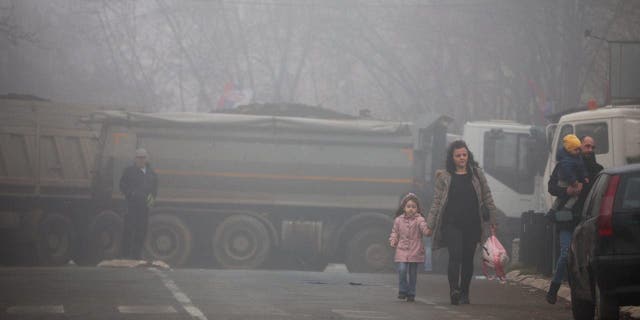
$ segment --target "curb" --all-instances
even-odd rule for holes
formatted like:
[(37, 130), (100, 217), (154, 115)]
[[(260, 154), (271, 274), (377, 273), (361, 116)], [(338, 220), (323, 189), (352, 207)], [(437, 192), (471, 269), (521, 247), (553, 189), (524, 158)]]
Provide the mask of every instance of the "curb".
[[(544, 278), (539, 275), (529, 274), (521, 275), (519, 270), (515, 270), (506, 274), (507, 281), (516, 282), (525, 285), (533, 287), (546, 292), (549, 288), (551, 281)], [(568, 285), (563, 283), (560, 288), (558, 292), (558, 298), (561, 298), (571, 303), (570, 290)]]
[[(514, 282), (536, 288), (545, 292), (548, 291), (551, 281), (539, 275), (533, 274), (520, 274), (520, 270), (514, 270), (506, 274), (507, 281)], [(620, 308), (620, 319), (640, 319), (640, 307), (636, 306), (624, 306)], [(566, 284), (563, 283), (558, 292), (558, 298), (561, 298), (571, 303), (570, 291), (570, 287)]]

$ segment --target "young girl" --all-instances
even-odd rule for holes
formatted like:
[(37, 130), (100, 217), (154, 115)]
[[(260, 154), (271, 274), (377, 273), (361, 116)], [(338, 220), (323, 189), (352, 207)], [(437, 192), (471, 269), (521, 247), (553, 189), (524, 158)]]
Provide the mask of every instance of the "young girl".
[(418, 264), (425, 261), (425, 249), (422, 237), (427, 235), (429, 231), (420, 206), (417, 196), (413, 193), (409, 193), (401, 200), (389, 239), (391, 247), (396, 249), (394, 261), (398, 263), (399, 283), (399, 288), (398, 299), (405, 299), (410, 302), (415, 301)]

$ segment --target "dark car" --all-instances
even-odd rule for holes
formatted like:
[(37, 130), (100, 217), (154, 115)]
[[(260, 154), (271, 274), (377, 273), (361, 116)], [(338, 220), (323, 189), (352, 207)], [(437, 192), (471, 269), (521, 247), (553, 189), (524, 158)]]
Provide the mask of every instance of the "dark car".
[(571, 288), (572, 310), (575, 319), (593, 319), (595, 314), (600, 319), (618, 319), (620, 305), (636, 305), (640, 303), (640, 164), (608, 169), (600, 173), (596, 179), (584, 205), (581, 220), (574, 232), (568, 259), (569, 269), (569, 283)]

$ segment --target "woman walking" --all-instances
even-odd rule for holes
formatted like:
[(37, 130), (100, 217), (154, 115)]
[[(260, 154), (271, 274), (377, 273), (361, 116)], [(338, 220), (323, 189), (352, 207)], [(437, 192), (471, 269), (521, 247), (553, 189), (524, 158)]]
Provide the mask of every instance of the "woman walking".
[(465, 142), (459, 139), (450, 144), (447, 151), (446, 170), (437, 170), (434, 191), (434, 198), (427, 219), (427, 225), (433, 236), (433, 251), (447, 246), (449, 252), (448, 271), (448, 277), (450, 288), (450, 300), (453, 305), (470, 303), (469, 296), (469, 287), (473, 272), (473, 259), (477, 244), (481, 239), (485, 222), (491, 223), (491, 228), (495, 228), (496, 209), (484, 174), (475, 161)]

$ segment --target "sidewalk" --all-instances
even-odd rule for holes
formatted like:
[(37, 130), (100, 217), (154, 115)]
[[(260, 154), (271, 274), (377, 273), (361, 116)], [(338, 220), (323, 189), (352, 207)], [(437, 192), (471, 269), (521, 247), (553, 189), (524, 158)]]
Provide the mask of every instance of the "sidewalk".
[[(516, 282), (520, 284), (536, 288), (545, 292), (548, 290), (550, 283), (550, 279), (544, 277), (538, 274), (520, 274), (520, 270), (515, 270), (506, 274), (507, 281)], [(625, 306), (621, 308), (621, 315), (620, 319), (640, 319), (640, 307), (636, 306)], [(558, 297), (570, 302), (571, 302), (570, 289), (564, 282), (558, 292)]]

